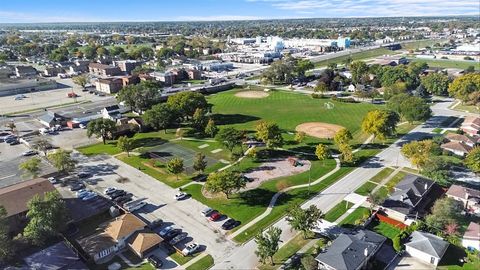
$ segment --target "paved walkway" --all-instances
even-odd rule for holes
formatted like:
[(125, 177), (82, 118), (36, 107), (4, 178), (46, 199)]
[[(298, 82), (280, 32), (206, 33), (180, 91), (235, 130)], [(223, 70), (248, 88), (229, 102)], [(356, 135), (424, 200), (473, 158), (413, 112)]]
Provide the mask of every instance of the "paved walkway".
[(403, 169), (402, 167), (398, 167), (388, 176), (379, 183), (378, 184), (371, 192), (371, 193), (375, 193), (377, 191), (383, 186), (384, 186), (396, 175)]

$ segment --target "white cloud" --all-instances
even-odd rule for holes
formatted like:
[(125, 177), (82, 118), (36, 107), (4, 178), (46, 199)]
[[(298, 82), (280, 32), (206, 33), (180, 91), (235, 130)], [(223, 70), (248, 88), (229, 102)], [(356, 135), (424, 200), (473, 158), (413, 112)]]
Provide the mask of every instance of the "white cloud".
[(230, 15), (216, 15), (214, 16), (179, 16), (174, 18), (175, 21), (226, 21), (245, 20), (259, 20), (264, 19), (263, 17), (253, 16)]

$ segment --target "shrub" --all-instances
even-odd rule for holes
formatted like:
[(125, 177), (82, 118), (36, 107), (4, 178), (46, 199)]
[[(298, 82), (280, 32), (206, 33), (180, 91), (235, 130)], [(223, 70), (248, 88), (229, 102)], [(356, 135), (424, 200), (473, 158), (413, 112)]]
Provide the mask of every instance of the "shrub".
[(164, 164), (160, 161), (155, 161), (153, 165), (155, 167), (159, 168), (164, 167)]
[(319, 99), (323, 98), (323, 95), (321, 94), (316, 93), (312, 93), (311, 96), (311, 97), (315, 99)]
[(350, 98), (338, 98), (337, 96), (333, 96), (332, 95), (331, 100), (339, 102), (348, 103), (357, 103), (357, 102), (354, 98), (348, 97)]
[(392, 241), (393, 243), (393, 248), (396, 250), (394, 251), (400, 252), (402, 249), (402, 247), (400, 235), (398, 235), (394, 237)]

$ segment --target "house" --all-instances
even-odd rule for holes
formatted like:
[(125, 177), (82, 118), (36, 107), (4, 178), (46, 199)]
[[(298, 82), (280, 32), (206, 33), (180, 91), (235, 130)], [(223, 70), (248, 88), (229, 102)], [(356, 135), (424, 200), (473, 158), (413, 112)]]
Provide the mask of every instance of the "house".
[(31, 269), (54, 270), (68, 269), (81, 270), (88, 270), (89, 268), (83, 262), (75, 252), (71, 249), (63, 242), (59, 242), (37, 252), (32, 254), (27, 257), (23, 258), (25, 264), (18, 267), (7, 267), (7, 269), (12, 270), (27, 270)]
[(119, 75), (123, 74), (119, 67), (113, 66), (97, 63), (90, 63), (88, 67), (89, 67), (89, 71), (92, 75), (103, 76), (113, 76)]
[(447, 192), (446, 195), (458, 201), (462, 202), (467, 212), (476, 214), (480, 214), (480, 190), (468, 188), (462, 186), (456, 185), (452, 185)]
[(434, 201), (440, 197), (443, 193), (439, 185), (432, 181), (415, 175), (407, 174), (394, 188), (393, 192), (384, 202), (381, 207), (382, 211), (389, 217), (408, 225), (409, 225), (416, 220), (423, 217), (428, 211)]
[(68, 72), (70, 74), (79, 74), (83, 73), (88, 72), (88, 65), (74, 65), (69, 67)]
[(28, 209), (27, 206), (28, 202), (36, 195), (43, 196), (44, 193), (54, 191), (56, 190), (52, 184), (45, 178), (38, 178), (21, 182), (0, 189), (0, 203), (5, 209), (7, 213), (6, 219), (7, 218), (11, 232), (17, 232), (23, 228), (27, 221), (26, 214)]
[(189, 69), (188, 72), (188, 78), (191, 80), (200, 80), (201, 78), (201, 71), (200, 71), (196, 69)]
[(122, 61), (115, 61), (115, 65), (119, 67), (121, 71), (125, 72), (127, 74), (131, 74), (131, 72), (138, 66), (140, 66), (144, 63), (139, 61), (133, 60), (124, 60)]
[(461, 126), (460, 129), (466, 133), (472, 136), (480, 135), (480, 117), (471, 116), (467, 116)]
[(113, 106), (108, 106), (103, 108), (101, 111), (102, 117), (105, 119), (109, 119), (115, 121), (120, 118), (121, 118), (121, 114), (120, 109), (118, 105), (111, 105)]
[(29, 77), (36, 76), (37, 74), (37, 70), (31, 66), (16, 66), (15, 69), (15, 73), (17, 77)]
[(158, 234), (146, 228), (146, 223), (131, 213), (127, 213), (103, 225), (101, 225), (102, 229), (92, 236), (78, 240), (83, 249), (98, 263), (104, 262), (114, 257), (116, 252), (123, 250), (125, 248), (129, 249), (141, 258), (144, 258), (146, 254), (157, 248), (163, 240)]
[(451, 142), (454, 142), (463, 143), (471, 147), (474, 147), (476, 143), (474, 140), (464, 135), (460, 134), (453, 133), (449, 133), (445, 135), (445, 138)]
[(153, 77), (158, 81), (160, 81), (162, 82), (166, 85), (170, 86), (174, 84), (176, 80), (176, 76), (171, 72), (160, 73), (158, 72), (154, 72), (149, 75)]
[(315, 258), (318, 263), (318, 269), (329, 269), (353, 270), (365, 268), (367, 266), (368, 262), (378, 251), (386, 240), (386, 238), (374, 232), (367, 230), (361, 230), (348, 233), (343, 233), (338, 236), (327, 249), (325, 252), (322, 252)]
[(423, 232), (415, 231), (411, 234), (409, 242), (405, 244), (406, 251), (410, 256), (419, 260), (425, 263), (437, 266), (440, 261), (445, 253), (449, 245), (449, 243), (445, 241), (441, 238), (435, 235), (429, 233)]
[(472, 222), (471, 221), (465, 232), (462, 239), (462, 245), (466, 248), (471, 249), (475, 249), (480, 252), (480, 224)]
[(125, 76), (120, 79), (122, 79), (123, 87), (130, 85), (134, 85), (140, 83), (140, 79), (139, 76), (135, 75), (128, 75), (130, 76)]
[(112, 94), (116, 93), (122, 89), (123, 87), (123, 80), (120, 78), (109, 78), (107, 79), (98, 79), (95, 83), (96, 90), (110, 94)]
[(468, 144), (461, 142), (453, 141), (451, 141), (440, 145), (440, 147), (445, 150), (451, 152), (456, 155), (459, 156), (463, 157), (467, 155), (473, 148), (473, 147), (468, 145)]
[(56, 125), (65, 126), (67, 121), (68, 120), (64, 117), (52, 111), (47, 111), (45, 114), (41, 115), (38, 119), (40, 123), (49, 128), (51, 127), (55, 127)]
[(49, 67), (44, 70), (44, 75), (47, 76), (51, 77), (56, 76), (60, 73), (62, 73), (65, 71), (61, 68)]

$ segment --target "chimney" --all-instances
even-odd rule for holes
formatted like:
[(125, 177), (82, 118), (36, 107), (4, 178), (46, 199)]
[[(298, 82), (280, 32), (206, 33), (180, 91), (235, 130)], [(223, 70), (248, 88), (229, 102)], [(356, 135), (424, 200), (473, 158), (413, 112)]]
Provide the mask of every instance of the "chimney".
[(365, 248), (364, 251), (364, 256), (367, 257), (368, 257), (368, 248)]

